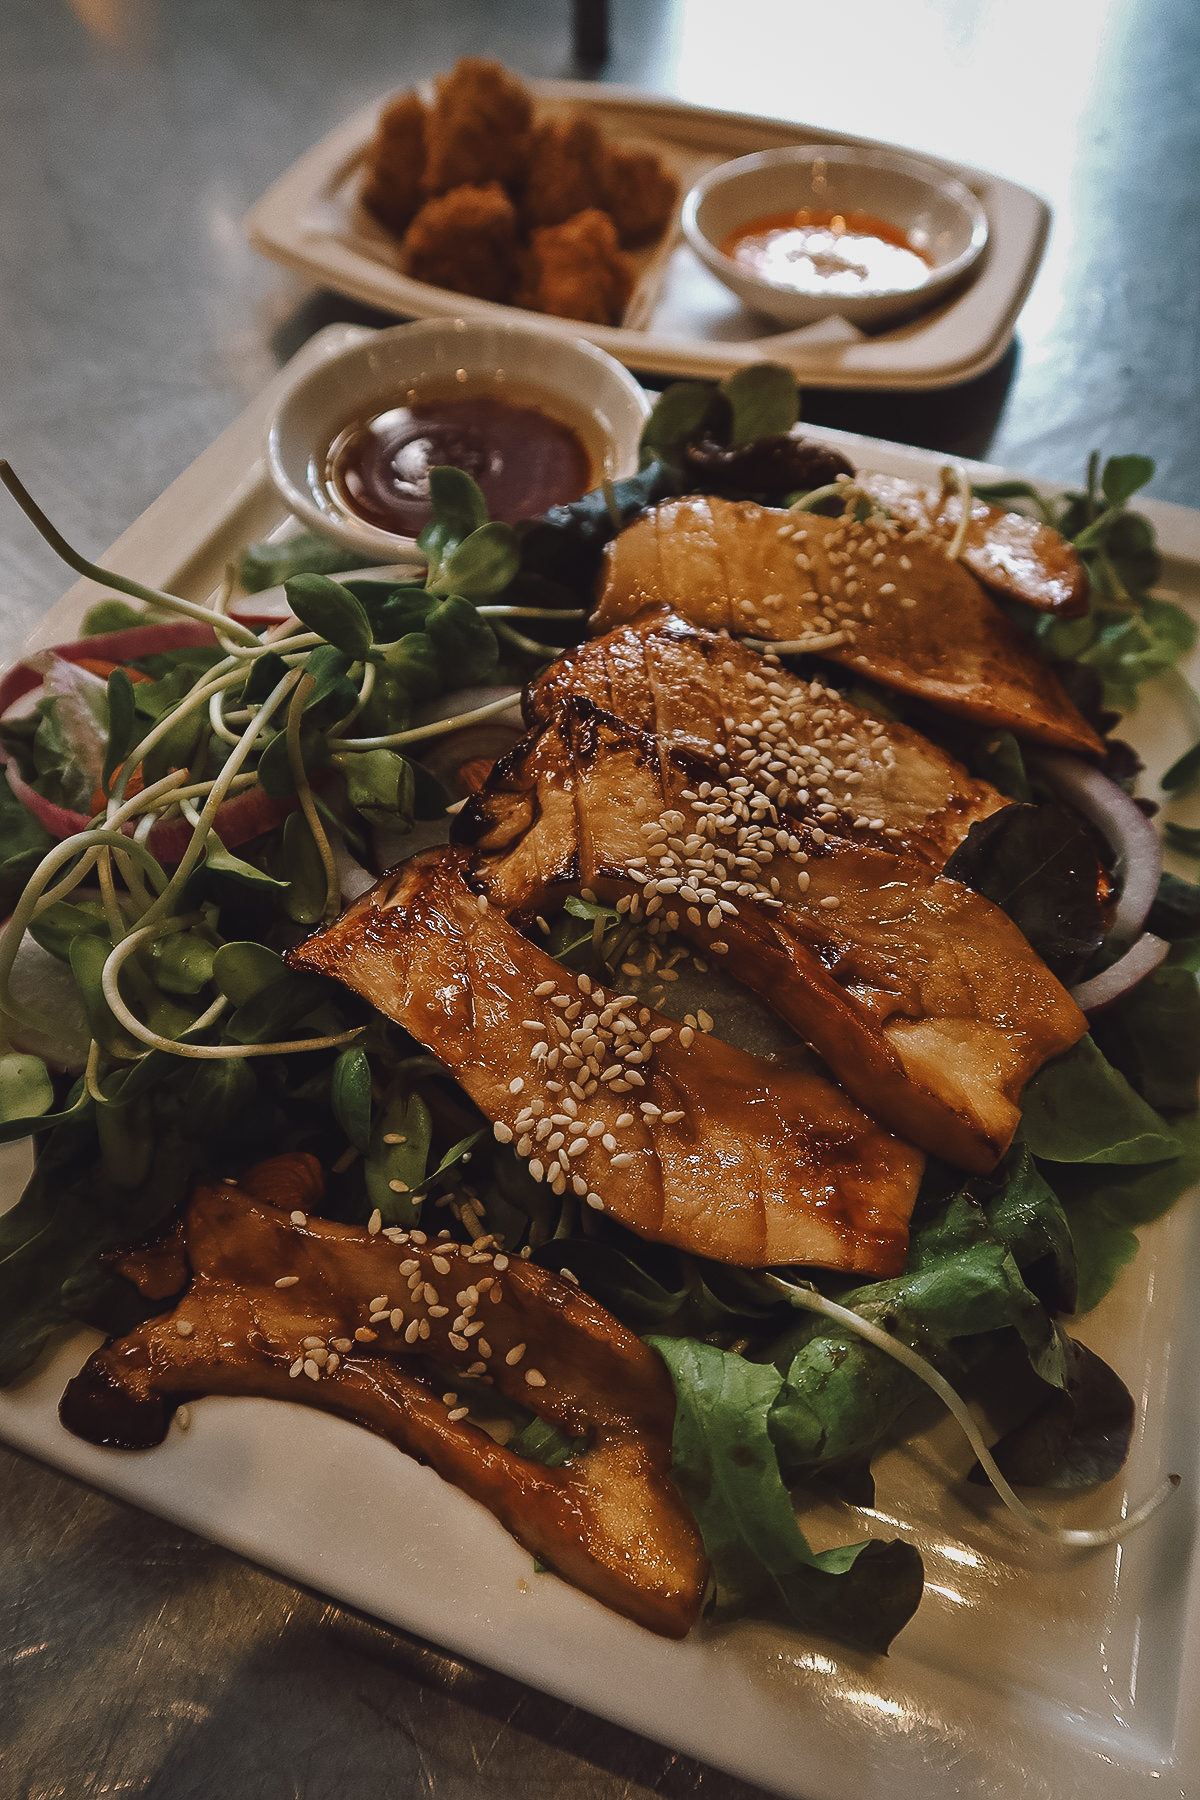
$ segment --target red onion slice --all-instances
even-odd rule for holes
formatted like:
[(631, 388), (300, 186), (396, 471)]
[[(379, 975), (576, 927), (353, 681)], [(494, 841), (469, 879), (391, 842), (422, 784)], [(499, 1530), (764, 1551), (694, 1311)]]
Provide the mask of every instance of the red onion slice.
[(1108, 939), (1119, 943), (1133, 939), (1142, 927), (1156, 895), (1162, 871), (1162, 845), (1152, 824), (1125, 792), (1090, 764), (1069, 755), (1041, 753), (1026, 758), (1029, 768), (1058, 797), (1069, 803), (1101, 832), (1115, 855), (1114, 874), (1121, 890)]
[(1144, 933), (1120, 959), (1100, 974), (1069, 990), (1072, 998), (1082, 1011), (1089, 1014), (1101, 1010), (1111, 1004), (1157, 968), (1170, 950), (1170, 943), (1150, 933)]

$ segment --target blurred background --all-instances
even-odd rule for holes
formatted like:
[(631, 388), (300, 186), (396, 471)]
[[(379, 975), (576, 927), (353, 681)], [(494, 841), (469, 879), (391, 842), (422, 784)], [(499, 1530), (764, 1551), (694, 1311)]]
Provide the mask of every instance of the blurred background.
[[(1151, 495), (1200, 506), (1200, 214), (1193, 191), (1200, 164), (1200, 8), (1191, 0), (612, 0), (607, 62), (580, 66), (569, 0), (0, 0), (0, 448), (66, 536), (87, 554), (100, 554), (224, 428), (309, 334), (333, 320), (386, 321), (265, 261), (246, 247), (245, 211), (298, 156), (353, 111), (470, 53), (492, 53), (526, 76), (588, 75), (693, 101), (869, 136), (990, 170), (1039, 192), (1054, 209), (1050, 245), (1010, 349), (993, 370), (965, 386), (924, 394), (805, 391), (804, 418), (1002, 463), (1051, 480), (1080, 481), (1089, 451), (1148, 453), (1157, 462)], [(5, 1624), (4, 1793), (303, 1796), (422, 1793), (455, 1800), (522, 1793), (623, 1800), (650, 1793), (745, 1800), (751, 1789), (325, 1602), (8, 1452), (0, 1452), (1, 1584)], [(69, 582), (62, 566), (0, 495), (0, 659), (8, 655)]]

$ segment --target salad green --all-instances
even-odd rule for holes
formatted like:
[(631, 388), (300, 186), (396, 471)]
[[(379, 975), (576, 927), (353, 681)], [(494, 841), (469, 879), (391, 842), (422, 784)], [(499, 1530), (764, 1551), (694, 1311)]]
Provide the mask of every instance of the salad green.
[[(921, 1598), (921, 1558), (909, 1544), (874, 1539), (815, 1553), (798, 1526), (789, 1490), (816, 1481), (859, 1507), (873, 1502), (870, 1462), (923, 1391), (919, 1377), (837, 1319), (800, 1311), (757, 1276), (651, 1244), (532, 1179), (433, 1058), (336, 983), (288, 970), (279, 952), (341, 906), (345, 869), (373, 861), (373, 833), (397, 848), (419, 823), (443, 818), (450, 797), (420, 758), (426, 744), (511, 708), (513, 689), (579, 633), (604, 542), (647, 505), (716, 479), (779, 504), (796, 493), (796, 462), (771, 447), (797, 416), (792, 377), (767, 365), (720, 383), (668, 387), (645, 430), (642, 472), (515, 530), (488, 521), (477, 488), (456, 470), (434, 471), (424, 582), (346, 573), (346, 553), (315, 538), (249, 548), (240, 575), (247, 593), (281, 580), (293, 618), (258, 632), (230, 615), (229, 591), (211, 611), (94, 568), (62, 541), (10, 473), (5, 482), (70, 565), (143, 604), (103, 600), (86, 619), (87, 642), (31, 672), (32, 707), (0, 719), (0, 904), (13, 915), (0, 947), (0, 1141), (37, 1133), (40, 1151), (29, 1188), (0, 1222), (0, 1382), (31, 1366), (54, 1329), (79, 1318), (121, 1333), (154, 1310), (103, 1258), (169, 1223), (199, 1172), (232, 1173), (284, 1148), (312, 1150), (327, 1172), (330, 1217), (408, 1227), (423, 1220), (563, 1270), (662, 1353), (676, 1385), (675, 1475), (701, 1527), (713, 1566), (717, 1617), (755, 1610), (882, 1651)], [(1030, 1083), (1019, 1140), (991, 1176), (968, 1178), (931, 1159), (916, 1208), (907, 1270), (888, 1282), (809, 1272), (814, 1291), (911, 1348), (957, 1389), (981, 1394), (1018, 1359), (1026, 1372), (1030, 1414), (996, 1449), (1013, 1479), (1080, 1484), (1115, 1472), (1133, 1413), (1120, 1382), (1065, 1335), (1062, 1318), (1096, 1304), (1137, 1249), (1137, 1229), (1164, 1211), (1200, 1173), (1196, 1096), (1200, 1065), (1200, 889), (1166, 875), (1150, 926), (1173, 943), (1168, 962), (1108, 1010), (1089, 1037)], [(1024, 483), (975, 493), (1034, 505), (1072, 537), (1092, 572), (1093, 608), (1081, 621), (1022, 620), (1093, 718), (1135, 701), (1138, 684), (1191, 647), (1191, 619), (1150, 592), (1159, 571), (1152, 530), (1126, 504), (1153, 471), (1146, 458), (1092, 464), (1085, 490), (1050, 503)], [(903, 714), (1019, 802), (971, 834), (948, 870), (1005, 908), (1064, 980), (1105, 957), (1092, 839), (1044, 797), (1011, 736), (978, 732), (912, 703)], [(545, 924), (547, 948), (571, 968), (609, 979), (631, 950), (630, 920), (583, 893)], [(54, 1054), (52, 1024), (19, 981), (31, 953), (75, 999), (89, 1048), (82, 1069)], [(547, 1462), (571, 1455), (569, 1441), (527, 1418), (512, 1447)], [(467, 686), (496, 687), (497, 697), (436, 722), (430, 704)], [(801, 503), (843, 504), (816, 464)], [(896, 717), (898, 701), (855, 684), (851, 698)], [(1200, 746), (1171, 772), (1179, 790), (1200, 775)], [(1109, 769), (1128, 782), (1135, 769), (1114, 750)]]

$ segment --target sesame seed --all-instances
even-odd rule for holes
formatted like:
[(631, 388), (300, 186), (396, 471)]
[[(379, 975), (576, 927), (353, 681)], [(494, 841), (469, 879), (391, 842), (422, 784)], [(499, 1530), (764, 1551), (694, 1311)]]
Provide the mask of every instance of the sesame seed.
[(506, 1255), (498, 1254), (493, 1258), (493, 1266), (499, 1272), (505, 1271), (509, 1266), (509, 1259)]
[(448, 1422), (457, 1422), (464, 1418), (468, 1415), (469, 1409), (466, 1405), (456, 1408), (450, 1411), (447, 1416)]
[(525, 1352), (527, 1347), (525, 1342), (521, 1342), (508, 1351), (505, 1356), (505, 1362), (510, 1366), (514, 1366), (519, 1363)]
[(307, 1215), (301, 1211), (297, 1210), (290, 1213), (290, 1222), (298, 1226), (303, 1226), (307, 1224)]
[(398, 1332), (404, 1321), (404, 1314), (401, 1308), (397, 1307), (392, 1309), (389, 1316), (391, 1328), (394, 1332)]
[(194, 1326), (192, 1322), (187, 1320), (176, 1319), (176, 1330), (179, 1336), (186, 1338), (192, 1335), (194, 1330)]
[(411, 1191), (408, 1184), (398, 1179), (391, 1179), (388, 1184), (390, 1190), (396, 1193), (407, 1193)]
[(414, 1319), (409, 1324), (406, 1329), (404, 1334), (405, 1342), (410, 1345), (414, 1344), (417, 1340), (419, 1334), (420, 1320)]
[(588, 1206), (595, 1210), (604, 1210), (604, 1203), (601, 1197), (595, 1192), (589, 1192), (586, 1197), (586, 1201)]
[(303, 1371), (304, 1365), (304, 1361), (303, 1357), (298, 1357), (292, 1364), (289, 1369), (289, 1376), (296, 1379)]
[(397, 1145), (406, 1143), (408, 1138), (403, 1134), (390, 1132), (383, 1135), (383, 1142), (387, 1145)]
[(382, 1227), (382, 1216), (380, 1210), (375, 1208), (370, 1217), (367, 1228), (369, 1235), (375, 1236), (379, 1233)]
[(299, 1282), (299, 1276), (292, 1275), (283, 1277), (276, 1280), (274, 1284), (277, 1289), (289, 1288)]
[(443, 1256), (435, 1255), (431, 1258), (433, 1266), (439, 1273), (444, 1275), (450, 1273), (451, 1265), (449, 1261)]
[(365, 1327), (360, 1327), (355, 1330), (354, 1335), (355, 1340), (361, 1343), (368, 1343), (376, 1341), (377, 1337), (377, 1333)]
[(353, 1346), (350, 1338), (341, 1337), (330, 1340), (334, 1350), (342, 1354), (350, 1352)]
[(622, 1168), (630, 1166), (634, 1160), (633, 1154), (628, 1152), (624, 1152), (613, 1156), (611, 1160), (612, 1167), (617, 1168)]
[(433, 1306), (439, 1304), (440, 1297), (436, 1288), (431, 1283), (425, 1283), (423, 1287), (423, 1297), (428, 1306)]
[(319, 1366), (311, 1357), (304, 1361), (303, 1370), (304, 1374), (314, 1381), (319, 1381), (321, 1372)]
[(525, 1371), (525, 1382), (532, 1387), (539, 1388), (547, 1385), (545, 1376), (538, 1369), (530, 1368)]
[(514, 1095), (522, 1092), (525, 1086), (524, 1079), (519, 1076), (513, 1078), (509, 1084), (509, 1092)]

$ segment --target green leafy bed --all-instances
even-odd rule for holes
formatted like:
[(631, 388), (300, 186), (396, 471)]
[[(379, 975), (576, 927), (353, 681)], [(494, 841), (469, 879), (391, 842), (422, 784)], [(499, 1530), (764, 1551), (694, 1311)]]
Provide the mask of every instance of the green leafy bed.
[[(330, 1216), (494, 1238), (570, 1276), (661, 1352), (678, 1390), (674, 1474), (699, 1522), (713, 1566), (715, 1613), (771, 1615), (883, 1651), (921, 1598), (921, 1557), (910, 1544), (872, 1539), (816, 1553), (798, 1528), (792, 1494), (802, 1483), (864, 1507), (872, 1502), (871, 1456), (903, 1431), (921, 1380), (842, 1324), (796, 1308), (757, 1276), (655, 1246), (537, 1183), (422, 1047), (330, 981), (289, 971), (278, 952), (338, 906), (336, 859), (344, 846), (366, 861), (373, 829), (398, 837), (443, 813), (448, 796), (418, 757), (437, 728), (413, 724), (418, 706), (467, 684), (517, 684), (578, 632), (605, 541), (649, 503), (692, 488), (832, 509), (846, 502), (816, 468), (805, 483), (779, 442), (796, 417), (792, 380), (772, 369), (668, 389), (645, 431), (643, 472), (515, 532), (487, 522), (471, 482), (438, 471), (425, 584), (330, 579), (345, 553), (312, 538), (250, 548), (241, 571), (246, 589), (282, 581), (300, 625), (281, 637), (222, 623), (220, 644), (139, 654), (0, 725), (11, 767), (41, 800), (83, 812), (82, 829), (60, 849), (5, 782), (0, 782), (0, 905), (16, 914), (0, 954), (0, 1000), (12, 1034), (0, 1055), (0, 1141), (37, 1132), (40, 1154), (24, 1197), (0, 1222), (0, 1382), (30, 1367), (55, 1329), (83, 1319), (119, 1334), (154, 1310), (104, 1259), (176, 1217), (198, 1172), (232, 1173), (284, 1148), (311, 1150), (327, 1169)], [(1119, 1381), (1066, 1335), (1063, 1321), (1096, 1305), (1137, 1250), (1137, 1230), (1163, 1213), (1200, 1173), (1196, 1096), (1200, 1065), (1200, 889), (1166, 875), (1149, 926), (1173, 945), (1166, 962), (1028, 1085), (1019, 1137), (994, 1173), (968, 1179), (932, 1159), (921, 1188), (904, 1275), (866, 1283), (804, 1270), (815, 1290), (915, 1349), (958, 1390), (982, 1397), (1022, 1367), (1024, 1406), (993, 1452), (1011, 1480), (1071, 1487), (1110, 1478), (1128, 1446), (1133, 1407)], [(986, 497), (1035, 506), (1072, 538), (1092, 573), (1093, 607), (1083, 620), (1020, 619), (1095, 722), (1135, 704), (1139, 684), (1189, 651), (1196, 631), (1186, 613), (1151, 593), (1159, 571), (1152, 530), (1126, 503), (1153, 472), (1145, 458), (1121, 457), (1055, 503), (1014, 482)], [(1087, 830), (1051, 809), (1007, 734), (975, 732), (910, 705), (903, 713), (1020, 803), (965, 848), (952, 872), (1007, 909), (1064, 981), (1104, 963)], [(82, 1000), (87, 1069), (63, 1075), (39, 1038), (50, 1020), (14, 989), (16, 942), (27, 931)], [(629, 921), (580, 895), (547, 924), (549, 949), (571, 968), (610, 980), (628, 952)], [(166, 818), (188, 782), (192, 842), (173, 869), (118, 835), (122, 819)], [(102, 572), (101, 579), (143, 605), (104, 601), (87, 625), (100, 633), (199, 609)], [(287, 817), (229, 848), (213, 822), (240, 784), (293, 806)], [(513, 1419), (518, 1452), (554, 1462), (574, 1447), (530, 1416)], [(1200, 774), (1199, 746), (1167, 778), (1180, 791)], [(850, 697), (895, 716), (896, 700), (857, 685)], [(8, 473), (9, 485), (75, 566), (93, 570), (58, 540)], [(1131, 786), (1137, 763), (1116, 747), (1108, 768)]]

